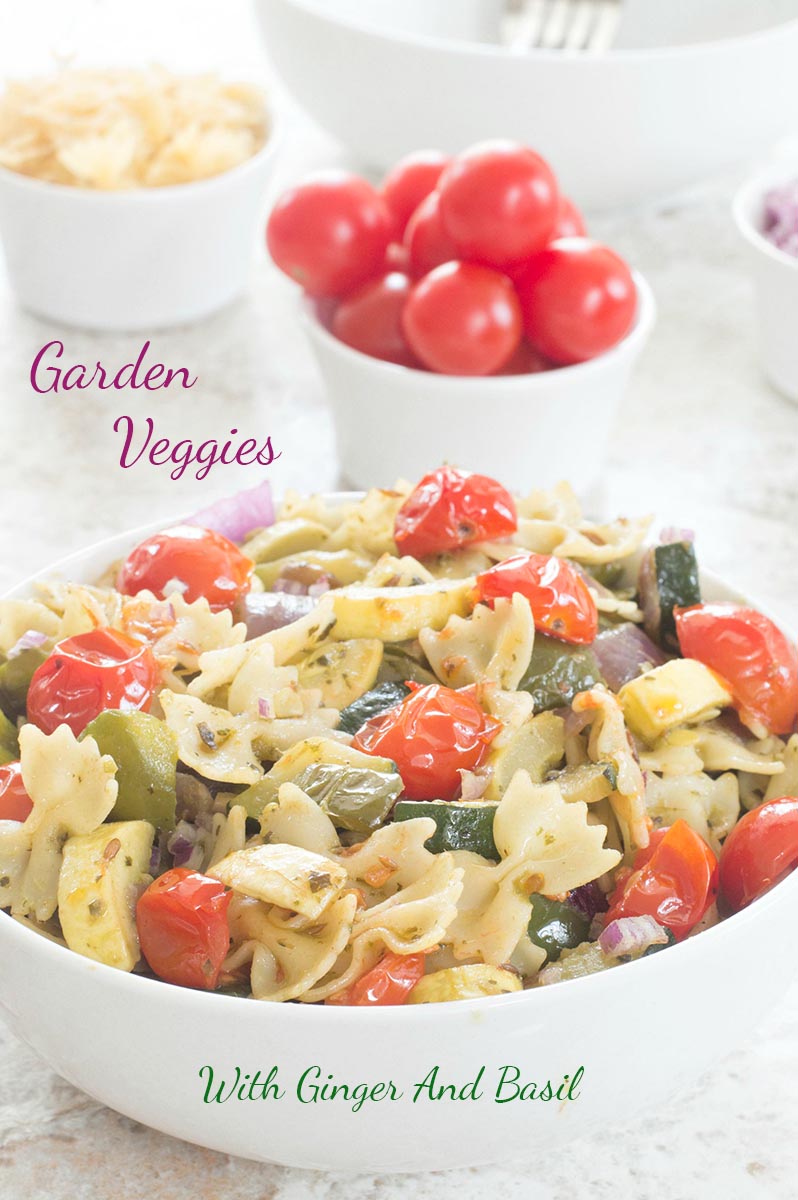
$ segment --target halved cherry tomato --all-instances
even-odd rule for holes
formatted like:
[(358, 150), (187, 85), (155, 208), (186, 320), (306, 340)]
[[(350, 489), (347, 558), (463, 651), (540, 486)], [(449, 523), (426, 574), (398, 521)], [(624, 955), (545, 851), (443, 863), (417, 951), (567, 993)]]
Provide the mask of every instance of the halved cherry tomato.
[(380, 192), (392, 216), (394, 237), (401, 239), (410, 218), (424, 199), (434, 190), (444, 169), (450, 162), (449, 158), (437, 151), (429, 150), (409, 154), (394, 165), (383, 181)]
[(441, 685), (434, 684), (414, 688), (402, 702), (367, 722), (356, 735), (353, 744), (357, 749), (394, 760), (402, 778), (405, 796), (411, 800), (454, 799), (461, 785), (460, 769), (476, 770), (483, 761), (490, 743), (502, 728), (501, 723), (487, 715), (468, 692), (454, 690)]
[(326, 1003), (333, 1005), (400, 1005), (404, 1003), (415, 986), (425, 974), (425, 955), (421, 953), (405, 955), (386, 952), (377, 965), (354, 982), (350, 987), (327, 998)]
[(330, 297), (344, 296), (380, 272), (391, 235), (391, 218), (384, 200), (366, 180), (344, 172), (332, 170), (318, 173), (280, 197), (269, 216), (266, 233), (267, 247), (277, 266), (313, 296)]
[(517, 528), (517, 515), (513, 498), (503, 486), (489, 477), (445, 466), (433, 471), (423, 478), (399, 510), (395, 521), (394, 538), (402, 554), (422, 557), (456, 549), (477, 540), (500, 539), (513, 533)]
[(419, 366), (418, 360), (410, 348), (402, 331), (401, 316), (411, 290), (411, 281), (406, 274), (394, 271), (366, 284), (340, 303), (332, 319), (331, 328), (333, 334), (346, 344), (360, 352), (382, 360), (409, 367)]
[(721, 895), (730, 909), (735, 913), (760, 897), (798, 866), (798, 797), (782, 797), (765, 802), (744, 815), (733, 828), (725, 840), (720, 857), (720, 881)]
[(412, 290), (402, 313), (402, 328), (409, 345), (425, 366), (434, 371), (452, 375), (479, 376), (492, 374), (504, 366), (518, 348), (521, 338), (521, 311), (517, 295), (510, 279), (498, 271), (472, 263), (451, 261), (442, 264), (423, 277)]
[(444, 229), (459, 247), (461, 257), (500, 268), (524, 260), (542, 248), (551, 238), (557, 215), (559, 198), (556, 180), (547, 163), (532, 150), (513, 142), (498, 141), (477, 144), (455, 158), (439, 181), (440, 209)]
[(148, 589), (161, 599), (173, 592), (179, 592), (189, 604), (203, 596), (207, 599), (212, 610), (231, 609), (239, 598), (250, 589), (253, 563), (243, 555), (236, 545), (220, 534), (197, 526), (180, 525), (150, 536), (132, 550), (120, 568), (116, 583), (117, 590), (126, 595), (133, 595)]
[(77, 737), (100, 712), (111, 709), (148, 711), (161, 674), (151, 650), (140, 641), (113, 629), (102, 627), (58, 642), (50, 655), (34, 672), (27, 695), (27, 716), (29, 721), (49, 735), (61, 724), (67, 724)]
[(404, 245), (407, 251), (408, 270), (414, 277), (419, 278), (446, 262), (456, 260), (460, 255), (454, 242), (445, 232), (441, 221), (439, 196), (437, 192), (432, 192), (422, 202), (410, 218), (404, 233)]
[(598, 629), (598, 614), (596, 604), (584, 579), (569, 562), (556, 556), (522, 552), (504, 560), (477, 576), (476, 587), (479, 600), (492, 604), (497, 598), (508, 598), (519, 592), (529, 602), (537, 629), (563, 641), (575, 644), (588, 644), (594, 642)]
[(793, 731), (798, 713), (798, 650), (769, 618), (753, 609), (729, 603), (708, 603), (674, 611), (676, 628), (682, 655), (699, 660), (722, 676), (732, 692), (735, 705), (743, 722), (750, 725), (763, 725), (770, 733), (783, 734)]
[(164, 981), (183, 986), (211, 990), (217, 986), (222, 964), (228, 952), (230, 940), (227, 911), (232, 895), (220, 881), (185, 868), (174, 868), (159, 877), (144, 891), (137, 904), (136, 921), (142, 952), (153, 972)]
[(653, 845), (639, 852), (635, 859), (633, 872), (621, 882), (611, 898), (611, 905), (606, 917), (606, 924), (623, 917), (650, 915), (662, 925), (670, 929), (677, 940), (681, 940), (698, 924), (717, 895), (718, 887), (718, 862), (711, 848), (682, 818), (669, 827), (652, 837)]
[(21, 765), (17, 760), (0, 766), (0, 820), (25, 821), (32, 810), (33, 805), (22, 780)]

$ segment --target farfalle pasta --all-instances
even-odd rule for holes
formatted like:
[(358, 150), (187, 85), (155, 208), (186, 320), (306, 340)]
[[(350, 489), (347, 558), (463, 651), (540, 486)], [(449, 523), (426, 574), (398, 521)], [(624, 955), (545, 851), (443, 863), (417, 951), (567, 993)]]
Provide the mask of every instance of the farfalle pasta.
[[(288, 495), (274, 522), (235, 542), (204, 526), (178, 526), (152, 534), (98, 581), (38, 583), (31, 597), (0, 602), (0, 906), (32, 929), (101, 964), (182, 985), (278, 1002), (342, 1005), (425, 1003), (521, 992), (665, 949), (752, 901), (774, 881), (758, 858), (739, 876), (752, 826), (766, 820), (773, 840), (798, 789), (798, 653), (771, 621), (743, 605), (703, 603), (693, 542), (682, 533), (645, 547), (647, 519), (588, 520), (568, 485), (516, 499), (485, 477), (445, 467), (421, 481), (342, 500)], [(741, 638), (754, 640), (759, 656), (734, 657)]]

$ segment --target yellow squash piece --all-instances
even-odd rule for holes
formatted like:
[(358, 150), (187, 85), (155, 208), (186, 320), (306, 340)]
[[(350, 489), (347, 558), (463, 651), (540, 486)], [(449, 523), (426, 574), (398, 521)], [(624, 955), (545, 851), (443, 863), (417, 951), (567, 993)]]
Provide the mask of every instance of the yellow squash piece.
[(652, 743), (670, 729), (680, 725), (708, 720), (716, 716), (718, 711), (731, 703), (732, 697), (720, 678), (706, 666), (695, 659), (673, 659), (625, 684), (618, 695), (627, 726), (647, 742)]
[(294, 518), (279, 521), (255, 534), (243, 544), (243, 553), (258, 564), (316, 549), (322, 546), (329, 536), (329, 530), (318, 522), (303, 518)]
[(285, 844), (267, 844), (247, 847), (229, 855), (209, 869), (209, 873), (237, 892), (300, 914), (310, 920), (316, 920), (341, 891), (348, 879), (346, 868), (334, 861), (311, 851)]
[(348, 585), (362, 580), (372, 566), (372, 559), (348, 549), (334, 550), (319, 549), (295, 553), (256, 566), (256, 574), (267, 591), (272, 589), (279, 576), (285, 572), (302, 568), (307, 582), (311, 582), (325, 575), (330, 575), (339, 585)]
[(65, 843), (58, 887), (58, 911), (64, 937), (70, 949), (90, 958), (125, 971), (131, 971), (138, 961), (140, 954), (135, 918), (135, 906), (141, 888), (152, 881), (148, 872), (155, 829), (149, 822), (138, 820), (104, 824), (92, 833), (70, 837)]
[(323, 706), (340, 710), (345, 708), (374, 686), (382, 660), (383, 644), (378, 638), (328, 642), (318, 647), (299, 664), (299, 683), (302, 688), (321, 690)]
[(456, 580), (442, 580), (410, 587), (376, 588), (354, 585), (329, 592), (337, 622), (331, 634), (337, 640), (356, 638), (377, 638), (384, 642), (397, 642), (417, 637), (422, 628), (441, 630), (452, 615), (465, 616), (473, 609), (474, 578)]
[(410, 993), (406, 1002), (412, 1004), (431, 1003), (478, 998), (520, 991), (522, 987), (521, 979), (515, 974), (503, 968), (482, 964), (473, 964), (439, 970), (423, 977)]

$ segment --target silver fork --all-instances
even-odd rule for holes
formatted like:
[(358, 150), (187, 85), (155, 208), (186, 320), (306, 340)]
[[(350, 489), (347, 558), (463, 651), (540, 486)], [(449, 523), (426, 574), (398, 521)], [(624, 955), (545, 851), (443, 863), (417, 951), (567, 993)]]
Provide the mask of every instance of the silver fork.
[(512, 5), (516, 14), (511, 26), (508, 44), (512, 51), (522, 53), (533, 48), (578, 52), (601, 53), (611, 49), (617, 34), (623, 0), (513, 0)]

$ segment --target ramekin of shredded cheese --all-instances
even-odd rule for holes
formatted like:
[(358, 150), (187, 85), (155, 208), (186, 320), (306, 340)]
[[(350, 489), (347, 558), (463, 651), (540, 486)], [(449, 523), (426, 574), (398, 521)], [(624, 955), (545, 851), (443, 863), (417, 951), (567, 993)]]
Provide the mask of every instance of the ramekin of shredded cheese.
[(53, 320), (98, 329), (147, 329), (182, 323), (205, 316), (233, 299), (246, 285), (259, 230), (264, 188), (274, 160), (275, 133), (262, 93), (251, 84), (226, 82), (213, 75), (177, 75), (157, 67), (144, 69), (65, 70), (50, 76), (8, 83), (0, 97), (0, 230), (12, 284), (22, 306)]

